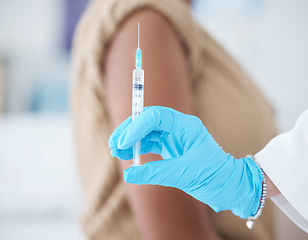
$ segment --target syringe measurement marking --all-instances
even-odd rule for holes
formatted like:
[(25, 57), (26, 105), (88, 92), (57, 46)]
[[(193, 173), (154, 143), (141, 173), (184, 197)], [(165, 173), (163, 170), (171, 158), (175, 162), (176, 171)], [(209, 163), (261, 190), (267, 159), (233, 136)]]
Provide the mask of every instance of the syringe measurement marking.
[[(132, 120), (133, 120), (140, 115), (143, 111), (143, 93), (144, 85), (143, 87), (144, 79), (144, 71), (140, 68), (142, 68), (142, 59), (141, 50), (139, 47), (139, 22), (138, 24), (138, 47), (136, 51), (136, 55), (135, 64), (136, 69), (133, 72), (133, 83), (132, 87), (133, 91), (132, 98)], [(141, 143), (139, 140), (133, 147), (133, 166), (139, 166), (140, 164), (140, 153)]]
[(133, 86), (133, 90), (143, 90), (144, 86), (145, 85), (139, 84), (133, 84), (132, 88)]

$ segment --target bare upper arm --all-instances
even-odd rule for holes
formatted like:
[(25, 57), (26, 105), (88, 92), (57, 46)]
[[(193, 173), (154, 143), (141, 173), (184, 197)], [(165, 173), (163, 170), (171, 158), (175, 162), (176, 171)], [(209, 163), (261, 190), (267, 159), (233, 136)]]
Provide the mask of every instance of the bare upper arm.
[(131, 114), (131, 95), (132, 73), (134, 66), (135, 51), (137, 47), (137, 22), (140, 21), (141, 29), (140, 43), (143, 55), (143, 68), (145, 71), (145, 105), (163, 105), (176, 108), (187, 113), (191, 112), (191, 106), (189, 77), (183, 48), (176, 36), (174, 31), (169, 24), (167, 20), (152, 10), (144, 10), (135, 14), (124, 23), (114, 38), (105, 59), (105, 67), (108, 101), (111, 120), (115, 127)]
[[(140, 22), (141, 29), (140, 44), (143, 54), (143, 68), (145, 72), (145, 105), (161, 105), (171, 107), (186, 113), (192, 113), (192, 96), (189, 77), (184, 49), (171, 26), (165, 18), (153, 10), (141, 10), (126, 20), (116, 34), (111, 44), (105, 59), (104, 66), (106, 79), (108, 110), (113, 129), (131, 114), (132, 71), (134, 67), (134, 59), (137, 46), (137, 23)], [(154, 186), (137, 186), (126, 184), (129, 201), (144, 239), (202, 239), (206, 236), (212, 235), (207, 220), (207, 213), (202, 204), (179, 190)], [(118, 160), (121, 172), (132, 163)], [(155, 155), (148, 155), (142, 158), (142, 162), (158, 159)]]

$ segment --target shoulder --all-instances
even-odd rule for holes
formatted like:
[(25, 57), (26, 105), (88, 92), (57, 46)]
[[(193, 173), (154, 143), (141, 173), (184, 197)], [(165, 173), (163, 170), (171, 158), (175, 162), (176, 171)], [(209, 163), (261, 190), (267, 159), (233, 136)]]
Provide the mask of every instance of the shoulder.
[[(125, 19), (115, 33), (109, 44), (106, 57), (109, 58), (117, 58), (118, 64), (127, 65), (128, 59), (133, 59), (137, 45), (137, 31), (138, 21), (140, 24), (140, 44), (143, 54), (143, 63), (145, 69), (158, 63), (167, 64), (166, 61), (172, 61), (184, 56), (184, 48), (172, 24), (168, 20), (168, 19), (157, 11), (152, 9), (143, 9), (136, 12)], [(131, 65), (130, 70), (133, 66), (134, 62), (130, 61)], [(106, 64), (108, 65), (108, 59)]]
[(148, 47), (148, 45), (153, 44), (157, 45), (158, 42), (162, 43), (163, 42), (167, 43), (175, 39), (177, 39), (177, 35), (175, 31), (173, 26), (167, 18), (156, 10), (147, 8), (149, 9), (142, 9), (135, 12), (126, 18), (124, 20), (116, 31), (113, 41), (117, 41), (124, 36), (127, 44), (131, 43), (130, 40), (134, 46), (137, 41), (137, 24), (140, 23), (140, 42), (143, 47)]

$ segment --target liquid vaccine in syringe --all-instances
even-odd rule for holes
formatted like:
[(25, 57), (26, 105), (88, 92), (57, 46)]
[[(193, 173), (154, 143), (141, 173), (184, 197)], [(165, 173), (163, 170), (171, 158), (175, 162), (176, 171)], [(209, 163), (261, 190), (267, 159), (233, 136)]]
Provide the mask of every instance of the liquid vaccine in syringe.
[[(136, 117), (137, 117), (143, 112), (144, 98), (144, 70), (141, 69), (142, 65), (142, 56), (140, 47), (139, 42), (140, 31), (139, 22), (138, 25), (138, 47), (136, 51), (135, 68), (133, 71), (133, 75), (132, 94), (132, 120), (134, 121)], [(133, 165), (131, 166), (139, 166), (140, 164), (141, 141), (138, 141), (133, 148)]]

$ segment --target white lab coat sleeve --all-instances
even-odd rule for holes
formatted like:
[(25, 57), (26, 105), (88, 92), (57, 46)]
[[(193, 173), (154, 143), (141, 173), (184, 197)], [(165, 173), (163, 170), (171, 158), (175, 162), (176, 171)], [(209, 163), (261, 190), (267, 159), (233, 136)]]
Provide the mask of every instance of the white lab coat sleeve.
[(259, 163), (267, 175), (279, 190), (282, 194), (272, 197), (271, 199), (289, 218), (303, 230), (308, 233), (308, 108), (298, 119), (296, 124), (292, 130), (277, 136), (270, 141), (265, 148), (256, 154), (256, 159)]

